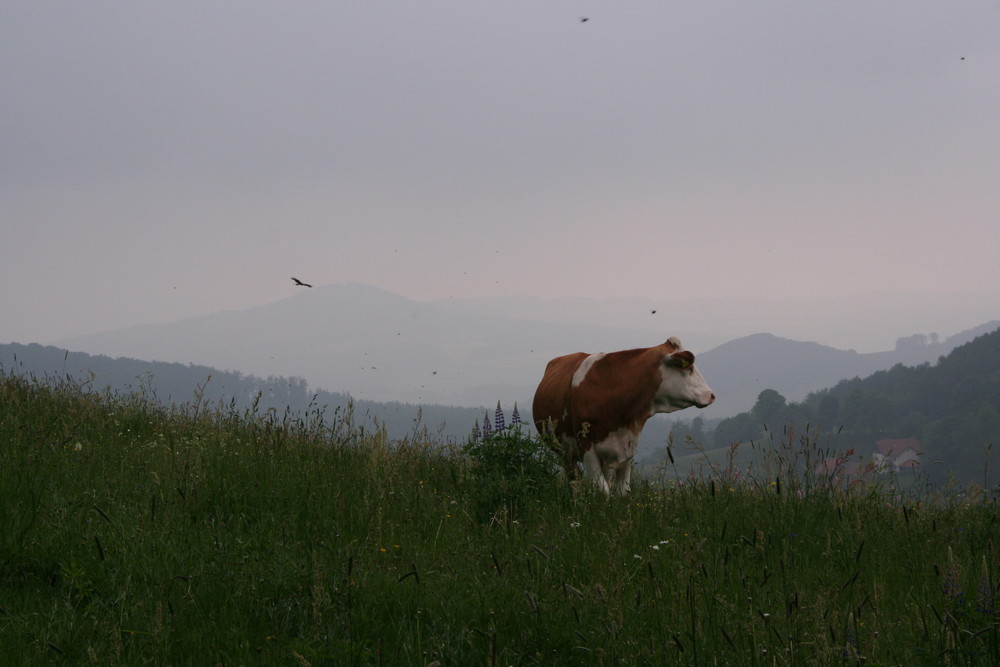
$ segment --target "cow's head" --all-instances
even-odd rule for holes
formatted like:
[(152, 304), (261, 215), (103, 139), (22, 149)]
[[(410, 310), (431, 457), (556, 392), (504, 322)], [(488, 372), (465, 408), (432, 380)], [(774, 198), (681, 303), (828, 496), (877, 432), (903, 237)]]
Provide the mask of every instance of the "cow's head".
[(666, 351), (660, 363), (661, 382), (655, 398), (655, 407), (657, 412), (671, 412), (693, 406), (703, 408), (714, 402), (715, 396), (705, 380), (694, 364), (695, 356), (692, 352), (684, 349), (679, 339), (672, 336), (665, 345)]

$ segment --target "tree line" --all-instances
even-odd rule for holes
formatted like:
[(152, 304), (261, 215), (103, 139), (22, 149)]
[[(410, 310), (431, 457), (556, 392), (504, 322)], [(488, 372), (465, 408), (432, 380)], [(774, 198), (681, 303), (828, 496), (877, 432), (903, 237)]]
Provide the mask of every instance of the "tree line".
[(261, 416), (270, 412), (281, 418), (287, 415), (297, 417), (319, 412), (328, 420), (350, 420), (354, 425), (372, 430), (383, 429), (390, 438), (431, 437), (437, 440), (463, 442), (472, 432), (476, 421), (484, 414), (482, 409), (432, 405), (420, 406), (398, 402), (382, 402), (353, 398), (349, 393), (312, 389), (304, 378), (273, 376), (263, 377), (199, 365), (149, 361), (73, 352), (50, 346), (12, 343), (0, 345), (0, 372), (77, 382), (88, 390), (117, 393), (142, 392), (162, 405), (197, 404), (207, 407), (241, 411), (256, 410)]
[(925, 452), (921, 468), (932, 483), (946, 483), (950, 478), (992, 486), (1000, 482), (1000, 462), (991, 462), (993, 444), (1000, 441), (1000, 328), (960, 346), (933, 364), (926, 363), (916, 366), (897, 365), (864, 378), (845, 379), (830, 388), (812, 393), (800, 402), (790, 402), (775, 389), (764, 389), (751, 410), (713, 424), (697, 418), (690, 423), (678, 422), (673, 425), (674, 441), (690, 438), (706, 447), (726, 447), (733, 443), (763, 440), (769, 431), (778, 433), (788, 424), (834, 440), (839, 447), (869, 454), (880, 439), (918, 438)]

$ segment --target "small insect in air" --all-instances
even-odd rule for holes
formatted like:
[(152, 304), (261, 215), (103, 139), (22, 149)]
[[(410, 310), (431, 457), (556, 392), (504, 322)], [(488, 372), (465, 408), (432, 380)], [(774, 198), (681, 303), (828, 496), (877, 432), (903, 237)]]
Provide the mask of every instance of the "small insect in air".
[(291, 277), (291, 279), (294, 283), (295, 285), (300, 286), (311, 288), (312, 286), (311, 284), (305, 283), (295, 277)]
[(581, 17), (580, 20), (581, 24), (582, 23), (589, 21), (589, 17)]

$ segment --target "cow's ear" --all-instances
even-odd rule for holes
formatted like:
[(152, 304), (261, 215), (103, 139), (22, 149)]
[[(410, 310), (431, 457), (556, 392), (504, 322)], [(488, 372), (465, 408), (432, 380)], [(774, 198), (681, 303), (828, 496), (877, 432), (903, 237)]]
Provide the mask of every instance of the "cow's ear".
[(694, 354), (686, 349), (685, 350), (667, 355), (666, 360), (667, 365), (682, 368), (687, 368), (693, 365), (695, 358)]

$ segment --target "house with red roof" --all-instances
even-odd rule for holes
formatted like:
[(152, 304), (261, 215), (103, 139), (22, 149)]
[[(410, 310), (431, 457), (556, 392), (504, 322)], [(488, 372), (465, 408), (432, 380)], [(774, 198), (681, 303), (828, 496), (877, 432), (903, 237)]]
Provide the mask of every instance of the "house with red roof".
[(904, 438), (902, 439), (883, 439), (876, 442), (876, 451), (873, 456), (877, 469), (886, 472), (913, 469), (919, 465), (919, 458), (924, 452), (922, 447), (916, 438)]

